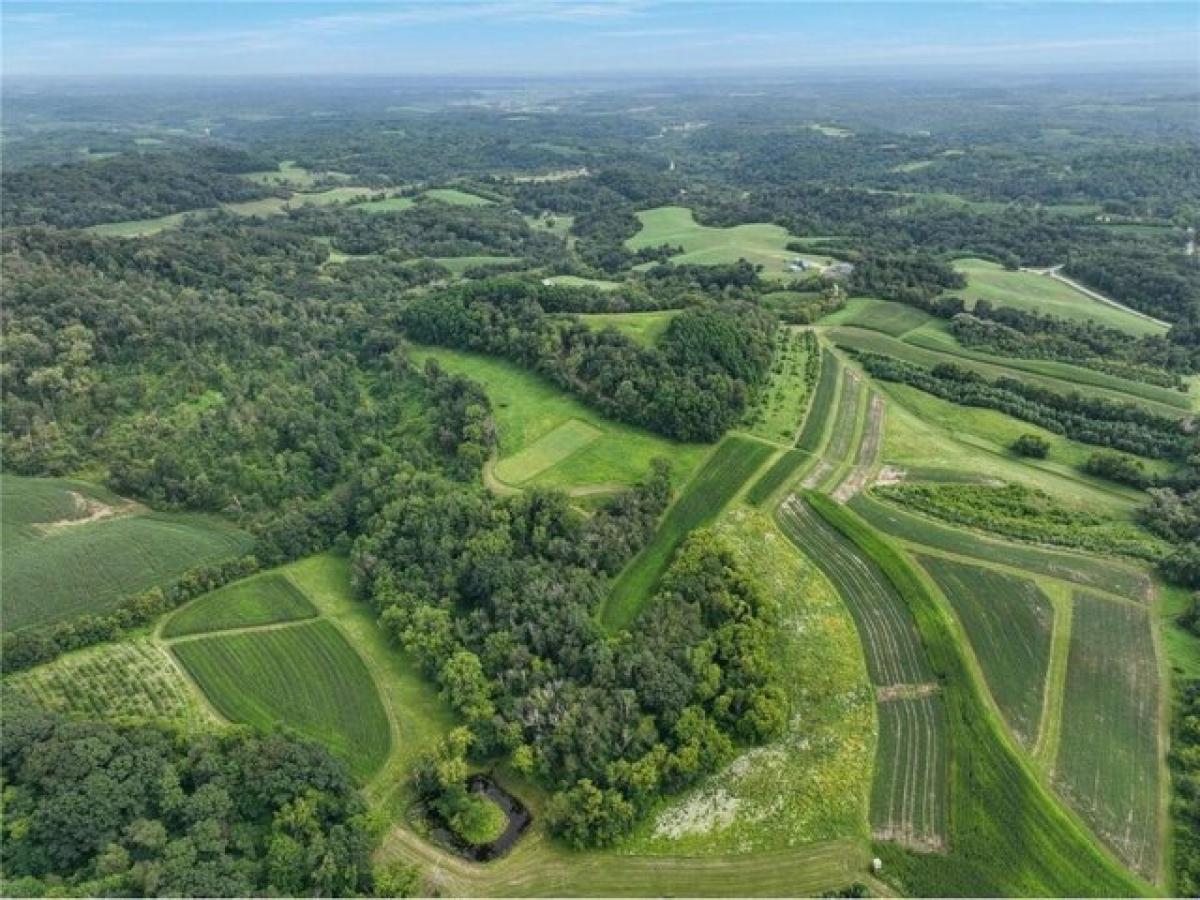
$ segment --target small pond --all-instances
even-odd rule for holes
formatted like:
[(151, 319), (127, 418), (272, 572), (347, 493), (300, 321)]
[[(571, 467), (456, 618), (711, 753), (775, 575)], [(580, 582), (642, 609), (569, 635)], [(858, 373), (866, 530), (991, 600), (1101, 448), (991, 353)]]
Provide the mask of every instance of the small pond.
[(532, 816), (526, 807), (515, 797), (500, 787), (489, 775), (480, 773), (470, 776), (467, 781), (467, 788), (471, 793), (484, 795), (501, 809), (507, 819), (507, 826), (499, 838), (487, 844), (473, 845), (464, 842), (436, 816), (430, 816), (430, 837), (438, 843), (464, 858), (476, 862), (486, 862), (497, 859), (507, 853), (520, 838), (532, 821)]

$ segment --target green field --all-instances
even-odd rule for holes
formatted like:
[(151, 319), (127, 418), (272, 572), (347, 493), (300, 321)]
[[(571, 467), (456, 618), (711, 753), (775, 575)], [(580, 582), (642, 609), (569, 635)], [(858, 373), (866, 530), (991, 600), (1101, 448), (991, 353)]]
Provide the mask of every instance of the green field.
[(547, 277), (544, 281), (555, 285), (573, 287), (593, 287), (604, 291), (620, 289), (622, 282), (609, 280), (589, 278), (571, 275), (558, 275)]
[(794, 275), (788, 269), (789, 264), (799, 256), (818, 265), (828, 265), (831, 261), (830, 257), (800, 254), (785, 248), (792, 238), (783, 227), (765, 223), (746, 224), (727, 228), (706, 227), (696, 222), (692, 210), (686, 207), (668, 206), (637, 212), (642, 228), (625, 243), (628, 249), (635, 251), (664, 244), (682, 247), (684, 252), (671, 257), (671, 262), (679, 264), (725, 264), (744, 259), (753, 264), (763, 266), (764, 274), (777, 277)]
[(494, 201), (474, 194), (451, 188), (436, 188), (425, 191), (422, 196), (433, 200), (451, 205), (466, 206), (480, 206), (493, 205)]
[(240, 581), (200, 597), (170, 617), (161, 632), (165, 638), (273, 624), (316, 617), (319, 613), (309, 600), (285, 577), (276, 573), (268, 573)]
[[(543, 485), (572, 488), (632, 485), (648, 472), (652, 458), (661, 456), (671, 461), (674, 483), (682, 485), (709, 448), (705, 445), (677, 443), (637, 428), (606, 419), (545, 380), (510, 363), (492, 357), (446, 349), (414, 348), (411, 355), (418, 366), (432, 356), (448, 371), (472, 378), (484, 385), (491, 400), (499, 432), (499, 458), (494, 475), (503, 482), (515, 485)], [(566, 456), (561, 455), (564, 443), (577, 445)], [(559, 458), (547, 467), (542, 464), (557, 454)], [(585, 444), (579, 441), (583, 435), (595, 437)]]
[(803, 419), (808, 397), (806, 374), (810, 354), (817, 351), (816, 337), (810, 332), (802, 332), (788, 328), (780, 328), (777, 332), (774, 360), (768, 383), (761, 387), (754, 403), (746, 413), (745, 430), (764, 439), (790, 445), (794, 442), (797, 431)]
[(1127, 864), (1146, 877), (1157, 877), (1161, 863), (1160, 822), (1159, 678), (1150, 619), (1146, 609), (1078, 591), (1074, 597), (1061, 737), (1054, 781), (1070, 802)]
[(805, 498), (848, 542), (857, 569), (877, 567), (903, 599), (914, 620), (938, 681), (951, 754), (948, 768), (950, 779), (946, 853), (917, 852), (889, 842), (875, 843), (890, 885), (905, 896), (1121, 896), (1150, 890), (1149, 886), (1136, 881), (1096, 846), (1087, 832), (1064, 812), (1008, 738), (998, 717), (989, 708), (945, 610), (933, 593), (929, 581), (897, 549), (846, 508), (821, 495), (809, 494)]
[(247, 552), (253, 542), (249, 535), (215, 518), (198, 514), (153, 512), (91, 484), (61, 479), (33, 478), (5, 474), (0, 477), (0, 613), (5, 631), (58, 621), (81, 614), (107, 612), (123, 598), (167, 582), (194, 566), (235, 557)]
[(643, 346), (653, 346), (672, 320), (677, 314), (678, 310), (664, 310), (658, 311), (615, 313), (585, 314), (577, 316), (591, 328), (600, 329), (610, 326)]
[(746, 493), (746, 501), (755, 506), (761, 506), (777, 492), (797, 476), (805, 463), (814, 458), (806, 451), (791, 449), (783, 453), (754, 483)]
[(837, 399), (840, 378), (843, 367), (835, 355), (829, 349), (822, 349), (819, 375), (800, 434), (796, 442), (796, 448), (812, 453), (817, 453), (822, 447), (830, 418)]
[(170, 229), (178, 227), (186, 216), (206, 213), (208, 210), (193, 210), (146, 219), (121, 221), (90, 226), (84, 230), (101, 236), (131, 238), (149, 236)]
[(879, 735), (872, 792), (871, 815), (872, 831), (879, 839), (896, 841), (913, 848), (936, 849), (944, 844), (945, 832), (947, 736), (932, 671), (912, 616), (886, 575), (802, 500), (793, 495), (775, 514), (782, 531), (828, 577), (854, 617), (872, 683), (878, 691)]
[(653, 539), (626, 567), (618, 577), (600, 610), (600, 620), (605, 627), (614, 631), (630, 625), (668, 567), (675, 551), (691, 531), (714, 521), (747, 481), (759, 470), (772, 453), (771, 446), (750, 438), (732, 435), (724, 438), (667, 511)]
[(785, 673), (790, 711), (786, 733), (765, 745), (747, 749), (730, 764), (678, 798), (672, 798), (646, 818), (633, 837), (619, 846), (622, 853), (704, 856), (769, 851), (847, 837), (869, 837), (868, 805), (875, 742), (873, 696), (853, 620), (829, 582), (782, 537), (768, 515), (735, 507), (714, 527), (745, 569), (754, 573), (779, 607), (779, 626), (772, 657)]
[(879, 740), (871, 799), (871, 821), (874, 837), (919, 850), (944, 850), (947, 824), (949, 754), (943, 703), (938, 695), (912, 697), (897, 697), (878, 704)]
[(117, 643), (107, 643), (65, 655), (45, 665), (7, 677), (2, 683), (3, 696), (8, 699), (20, 697), (46, 710), (65, 714), (107, 719), (120, 717), (166, 719), (195, 724), (210, 724), (213, 718), (195, 690), (166, 650), (146, 638), (133, 638)]
[(370, 200), (352, 204), (351, 208), (357, 211), (369, 213), (387, 213), (401, 211), (411, 208), (415, 205), (415, 201), (409, 197), (394, 196), (376, 200)]
[(1008, 271), (998, 264), (978, 259), (958, 259), (953, 267), (967, 278), (967, 287), (957, 293), (966, 298), (970, 308), (977, 299), (985, 299), (997, 306), (1005, 306), (1078, 321), (1093, 321), (1100, 325), (1120, 329), (1135, 335), (1162, 334), (1166, 329), (1138, 315), (1096, 300), (1066, 284), (1049, 276), (1027, 271)]
[(820, 325), (849, 325), (873, 331), (877, 331), (899, 338), (931, 321), (930, 315), (914, 307), (904, 304), (864, 297), (856, 297), (850, 299), (842, 309), (821, 319)]
[(919, 562), (928, 571), (951, 604), (965, 631), (982, 669), (990, 691), (1017, 738), (1029, 750), (1038, 741), (1043, 705), (1046, 677), (1050, 662), (1054, 609), (1049, 599), (1033, 581), (982, 567), (933, 556), (918, 556)]
[(905, 541), (954, 554), (1031, 572), (1106, 591), (1141, 602), (1148, 600), (1151, 589), (1150, 581), (1141, 570), (1084, 555), (989, 539), (960, 528), (953, 528), (922, 516), (912, 514), (863, 494), (859, 494), (848, 502), (849, 507), (878, 530)]
[(841, 470), (855, 456), (857, 448), (855, 441), (860, 432), (861, 418), (860, 413), (866, 402), (866, 386), (862, 377), (857, 371), (848, 368), (843, 371), (841, 388), (828, 442), (817, 465), (805, 479), (805, 485), (814, 487), (831, 488), (837, 483)]
[(245, 173), (241, 177), (258, 184), (287, 187), (296, 190), (311, 190), (319, 178), (335, 178), (341, 181), (350, 177), (341, 173), (325, 172), (313, 172), (291, 160), (282, 161), (276, 170)]
[(364, 778), (378, 769), (386, 759), (392, 741), (389, 722), (368, 669), (338, 629), (326, 620), (181, 640), (171, 644), (171, 649), (222, 717), (268, 730), (281, 724), (324, 745), (346, 760), (357, 775)]

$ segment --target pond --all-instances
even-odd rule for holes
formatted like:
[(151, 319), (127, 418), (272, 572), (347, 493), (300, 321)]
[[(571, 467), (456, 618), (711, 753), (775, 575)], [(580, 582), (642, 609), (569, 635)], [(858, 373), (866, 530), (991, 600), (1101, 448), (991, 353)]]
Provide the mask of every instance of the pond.
[(507, 853), (520, 838), (532, 821), (532, 815), (521, 802), (498, 785), (489, 775), (480, 773), (470, 776), (467, 781), (467, 788), (471, 793), (485, 796), (499, 807), (506, 817), (507, 825), (497, 840), (481, 845), (468, 844), (460, 838), (435, 815), (430, 816), (430, 837), (463, 858), (476, 862), (486, 862), (497, 859)]

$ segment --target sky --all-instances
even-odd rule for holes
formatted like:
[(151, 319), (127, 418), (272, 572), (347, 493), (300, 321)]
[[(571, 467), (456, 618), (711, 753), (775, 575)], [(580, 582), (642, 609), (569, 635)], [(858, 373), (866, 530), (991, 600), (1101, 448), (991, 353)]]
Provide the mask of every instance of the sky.
[(725, 71), (799, 69), (837, 72), (1008, 69), (1024, 72), (1192, 69), (1200, 66), (1200, 3), (1023, 2), (786, 2), (782, 0), (695, 3), (688, 0), (439, 0), (432, 2), (133, 2), (72, 2), (1, 0), (3, 75), (98, 77), (120, 76), (403, 75), (566, 75), (658, 73), (720, 74)]

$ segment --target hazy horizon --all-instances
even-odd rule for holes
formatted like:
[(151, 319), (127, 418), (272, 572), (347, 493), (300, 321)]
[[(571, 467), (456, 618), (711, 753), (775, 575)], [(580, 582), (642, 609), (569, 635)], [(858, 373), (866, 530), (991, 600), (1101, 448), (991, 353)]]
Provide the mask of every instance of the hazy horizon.
[(1197, 73), (1200, 42), (1200, 5), (1188, 3), (944, 3), (916, 2), (782, 3), (765, 0), (719, 3), (673, 2), (666, 0), (464, 0), (453, 2), (72, 3), (6, 2), (1, 12), (5, 78), (115, 79), (144, 77), (224, 79), (295, 76), (521, 78), (704, 76), (806, 72), (851, 77), (900, 72), (915, 76), (959, 73), (1096, 74), (1132, 71)]

